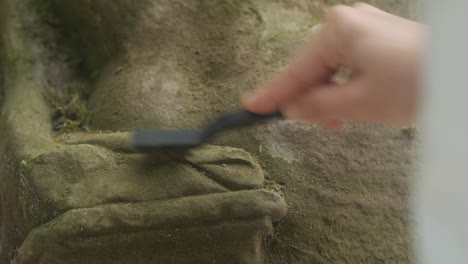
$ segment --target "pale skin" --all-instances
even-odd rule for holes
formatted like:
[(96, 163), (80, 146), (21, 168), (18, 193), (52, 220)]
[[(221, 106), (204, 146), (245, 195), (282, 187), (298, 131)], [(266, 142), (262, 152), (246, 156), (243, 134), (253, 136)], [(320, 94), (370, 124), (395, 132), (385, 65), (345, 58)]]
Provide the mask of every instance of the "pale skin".
[[(245, 109), (258, 113), (270, 113), (280, 110), (287, 118), (313, 123), (319, 123), (334, 129), (340, 128), (344, 121), (352, 121), (381, 123), (391, 125), (403, 125), (413, 122), (417, 113), (420, 90), (420, 77), (425, 39), (425, 29), (423, 25), (388, 13), (366, 4), (360, 3), (353, 6), (335, 6), (330, 9), (324, 23), (317, 28), (309, 41), (297, 53), (285, 70), (275, 75), (272, 80), (244, 97), (242, 101)], [(351, 77), (344, 83), (337, 83), (330, 80), (337, 70), (344, 67), (351, 71)]]

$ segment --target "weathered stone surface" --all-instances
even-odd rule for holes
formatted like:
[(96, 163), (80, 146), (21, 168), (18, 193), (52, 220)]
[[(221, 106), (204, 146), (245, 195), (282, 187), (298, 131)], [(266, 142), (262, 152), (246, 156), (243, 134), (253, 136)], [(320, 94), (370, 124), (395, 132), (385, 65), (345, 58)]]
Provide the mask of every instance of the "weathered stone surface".
[(54, 137), (47, 91), (43, 86), (58, 82), (45, 63), (51, 63), (53, 68), (60, 64), (55, 57), (48, 60), (46, 55), (50, 53), (46, 38), (34, 38), (36, 21), (27, 1), (1, 1), (2, 9), (10, 15), (2, 24), (3, 54), (12, 49), (21, 54), (21, 58), (1, 61), (8, 76), (5, 81), (6, 95), (0, 118), (0, 130), (3, 137), (0, 141), (1, 165), (0, 169), (2, 208), (0, 256), (3, 263), (12, 259), (16, 263), (149, 263), (161, 261), (165, 263), (258, 263), (262, 261), (262, 243), (264, 236), (272, 232), (271, 221), (279, 221), (286, 213), (286, 202), (278, 193), (264, 189), (264, 172), (254, 158), (243, 150), (230, 147), (210, 146), (199, 148), (179, 157), (163, 154), (156, 156), (146, 156), (134, 153), (129, 145), (129, 133), (68, 133), (60, 137)]
[[(224, 194), (214, 194), (159, 201), (136, 203), (116, 203), (80, 209), (70, 210), (46, 224), (34, 229), (28, 236), (24, 242), (17, 258), (18, 263), (145, 263), (164, 260), (168, 263), (192, 263), (194, 256), (198, 264), (210, 261), (228, 263), (258, 263), (262, 257), (257, 250), (261, 247), (262, 236), (271, 231), (271, 217), (276, 221), (285, 215), (284, 200), (274, 192), (262, 190), (254, 191), (231, 192)], [(128, 256), (122, 256), (123, 252), (115, 253), (119, 249), (123, 250)], [(184, 251), (188, 254), (180, 254)], [(144, 256), (139, 254), (145, 252)]]
[[(411, 130), (351, 124), (341, 133), (287, 121), (275, 122), (259, 128), (228, 132), (215, 140), (214, 145), (199, 149), (184, 157), (169, 156), (163, 153), (150, 158), (134, 154), (126, 130), (147, 127), (199, 127), (209, 118), (238, 106), (238, 98), (244, 91), (261, 83), (285, 64), (287, 56), (306, 38), (310, 28), (321, 19), (325, 7), (321, 1), (292, 0), (288, 1), (212, 1), (208, 0), (182, 1), (149, 0), (87, 1), (30, 0), (39, 6), (41, 21), (64, 33), (65, 42), (44, 41), (50, 36), (30, 20), (31, 6), (24, 1), (0, 0), (2, 48), (1, 65), (4, 72), (5, 101), (0, 118), (0, 187), (3, 211), (1, 247), (2, 262), (15, 255), (14, 247), (22, 245), (15, 259), (19, 263), (343, 263), (409, 263), (407, 206), (408, 186), (407, 173), (414, 150)], [(87, 84), (80, 88), (93, 114), (89, 124), (91, 131), (66, 133), (59, 136), (53, 133), (49, 107), (44, 96), (44, 86), (54, 86), (59, 93), (68, 82), (76, 81), (76, 73), (81, 73), (79, 80)], [(375, 1), (400, 14), (406, 14), (406, 1)], [(267, 188), (283, 192), (288, 202), (288, 215), (272, 227), (272, 221), (280, 220), (286, 212), (285, 199)], [(6, 54), (13, 49), (20, 59), (8, 60)], [(70, 45), (73, 57), (61, 49)], [(57, 14), (50, 13), (51, 6)]]

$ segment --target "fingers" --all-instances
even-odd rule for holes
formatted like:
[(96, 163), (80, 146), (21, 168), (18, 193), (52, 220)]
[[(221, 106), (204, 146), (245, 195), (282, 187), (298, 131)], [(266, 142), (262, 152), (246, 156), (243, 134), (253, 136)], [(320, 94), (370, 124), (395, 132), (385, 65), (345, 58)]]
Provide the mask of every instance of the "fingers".
[(359, 109), (361, 105), (362, 98), (361, 91), (362, 84), (360, 80), (353, 80), (345, 84), (329, 84), (323, 85), (316, 89), (310, 90), (291, 101), (281, 109), (284, 115), (291, 119), (309, 122), (317, 122), (322, 123), (329, 127), (338, 127), (342, 124), (339, 120), (361, 119)]
[(323, 47), (327, 46), (323, 42), (324, 38), (320, 36), (321, 31), (319, 26), (312, 30), (317, 32), (305, 46), (304, 48), (300, 50), (286, 70), (276, 75), (276, 77), (262, 88), (256, 90), (243, 98), (243, 104), (245, 108), (253, 112), (266, 113), (277, 111), (281, 105), (304, 91), (321, 83), (329, 80), (330, 76), (334, 73), (335, 69), (329, 65), (323, 57), (324, 54), (328, 54)]
[(278, 110), (284, 104), (301, 94), (309, 90), (312, 90), (321, 85), (330, 81), (330, 78), (341, 65), (352, 65), (346, 58), (351, 58), (351, 55), (344, 56), (343, 53), (349, 53), (348, 46), (351, 47), (354, 39), (359, 35), (359, 30), (364, 22), (352, 7), (339, 5), (331, 8), (328, 14), (327, 23), (312, 30), (316, 32), (308, 43), (297, 54), (292, 62), (286, 70), (279, 74), (270, 82), (261, 89), (256, 90), (248, 96), (244, 97), (243, 104), (245, 108), (253, 112), (262, 113), (270, 113)]
[(319, 122), (333, 129), (339, 129), (342, 124), (341, 120), (365, 120), (366, 116), (363, 104), (359, 105), (362, 95), (358, 94), (364, 90), (358, 87), (366, 86), (357, 79), (352, 80), (345, 84), (340, 85), (331, 82), (331, 78), (338, 68), (345, 66), (359, 72), (362, 66), (357, 58), (361, 58), (362, 51), (356, 47), (367, 33), (369, 21), (374, 17), (386, 13), (369, 5), (360, 3), (353, 7), (338, 5), (331, 8), (328, 13), (326, 23), (311, 30), (313, 37), (297, 54), (286, 70), (276, 75), (274, 79), (263, 87), (244, 97), (243, 104), (246, 109), (258, 113), (270, 113), (280, 110), (289, 118), (310, 122)]
[[(244, 107), (253, 112), (266, 113), (281, 110), (288, 118), (309, 122), (319, 122), (331, 128), (339, 129), (342, 120), (349, 120), (369, 122), (388, 122), (405, 115), (401, 110), (405, 105), (415, 88), (414, 71), (420, 67), (417, 65), (423, 38), (418, 35), (425, 33), (419, 24), (386, 13), (367, 4), (358, 4), (353, 7), (338, 5), (333, 7), (328, 11), (326, 23), (320, 27), (312, 40), (300, 51), (287, 69), (276, 76), (271, 82), (244, 99)], [(338, 68), (351, 68), (353, 75), (345, 84), (335, 84), (331, 78)]]

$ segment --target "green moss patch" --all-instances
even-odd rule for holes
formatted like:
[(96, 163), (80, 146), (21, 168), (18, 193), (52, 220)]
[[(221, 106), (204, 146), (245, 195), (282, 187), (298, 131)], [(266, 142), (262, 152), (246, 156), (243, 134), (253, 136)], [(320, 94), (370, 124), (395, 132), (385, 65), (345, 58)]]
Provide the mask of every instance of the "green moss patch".
[(77, 131), (88, 131), (87, 124), (90, 114), (87, 107), (87, 103), (81, 94), (82, 87), (78, 84), (71, 84), (60, 92), (53, 88), (46, 88), (47, 96), (46, 96), (52, 108), (51, 108), (54, 131), (62, 133)]

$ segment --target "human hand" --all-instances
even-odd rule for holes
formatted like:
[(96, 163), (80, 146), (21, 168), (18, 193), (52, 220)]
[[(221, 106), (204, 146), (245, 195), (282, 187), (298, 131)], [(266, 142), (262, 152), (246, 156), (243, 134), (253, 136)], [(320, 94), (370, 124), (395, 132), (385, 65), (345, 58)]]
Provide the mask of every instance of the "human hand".
[[(326, 20), (285, 70), (274, 77), (272, 81), (243, 98), (244, 107), (248, 110), (259, 113), (270, 113), (279, 110), (288, 118), (310, 122), (319, 122), (331, 128), (340, 128), (343, 121), (349, 120), (397, 125), (412, 121), (416, 114), (419, 92), (421, 63), (424, 50), (425, 30), (424, 25), (392, 15), (369, 5), (360, 3), (353, 6), (333, 6), (329, 12)], [(333, 75), (343, 66), (352, 72), (347, 82), (341, 84), (331, 81)]]

